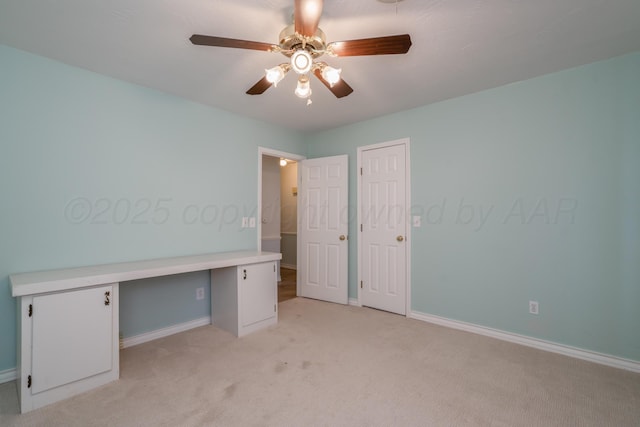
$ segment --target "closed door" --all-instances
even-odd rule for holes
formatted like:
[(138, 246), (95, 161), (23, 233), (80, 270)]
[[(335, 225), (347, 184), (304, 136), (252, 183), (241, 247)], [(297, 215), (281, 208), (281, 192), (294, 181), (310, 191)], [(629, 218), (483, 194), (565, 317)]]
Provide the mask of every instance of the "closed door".
[(300, 242), (298, 249), (298, 276), (301, 296), (344, 304), (348, 303), (348, 157), (343, 155), (331, 157), (303, 160), (299, 166), (300, 179), (298, 201), (299, 234)]
[(380, 148), (362, 150), (360, 154), (361, 176), (360, 184), (361, 255), (360, 253), (361, 269), (360, 300), (363, 305), (400, 314), (406, 314), (407, 263), (407, 235), (406, 152), (407, 148), (404, 143)]

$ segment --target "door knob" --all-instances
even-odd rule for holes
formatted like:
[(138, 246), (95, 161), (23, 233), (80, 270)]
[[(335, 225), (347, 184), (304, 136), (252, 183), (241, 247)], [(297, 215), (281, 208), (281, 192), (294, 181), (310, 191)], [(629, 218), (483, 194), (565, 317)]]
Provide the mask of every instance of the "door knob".
[(400, 236), (397, 236), (396, 240), (399, 242), (401, 242), (405, 239), (404, 238), (402, 235), (398, 235)]
[(346, 240), (346, 236), (344, 235), (340, 235), (339, 239), (342, 241)]

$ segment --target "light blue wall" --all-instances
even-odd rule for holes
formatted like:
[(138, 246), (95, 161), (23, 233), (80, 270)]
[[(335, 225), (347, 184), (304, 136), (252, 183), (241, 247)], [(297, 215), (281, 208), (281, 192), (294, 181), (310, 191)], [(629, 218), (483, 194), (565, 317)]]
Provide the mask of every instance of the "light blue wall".
[[(356, 206), (356, 147), (407, 137), (411, 138), (411, 176), (413, 212), (422, 215), (423, 227), (412, 230), (412, 310), (495, 328), (640, 361), (640, 154), (640, 52), (372, 120), (308, 136), (309, 157), (350, 154), (350, 205)], [(357, 297), (356, 223), (350, 223), (350, 259), (350, 297)], [(528, 315), (528, 300), (537, 300), (541, 307), (539, 316)], [(481, 224), (480, 211), (487, 220)]]
[[(640, 77), (640, 54), (626, 56), (314, 135), (304, 135), (0, 46), (0, 371), (15, 367), (15, 301), (10, 295), (8, 275), (16, 272), (256, 247), (256, 231), (240, 229), (239, 217), (256, 211), (257, 145), (313, 156), (350, 154), (351, 206), (355, 206), (355, 157), (356, 147), (406, 137), (411, 137), (412, 198), (415, 212), (423, 215), (423, 228), (413, 230), (412, 309), (633, 359), (640, 360), (640, 309)], [(195, 301), (195, 288), (209, 285), (205, 272), (124, 283), (121, 322), (126, 337), (209, 314), (208, 301)], [(356, 297), (356, 238), (350, 240), (350, 297)], [(535, 318), (526, 312), (529, 298), (540, 301), (540, 315)], [(485, 224), (478, 223), (479, 208), (488, 216)], [(352, 223), (349, 235), (358, 238)], [(555, 222), (559, 202), (562, 210)]]
[[(301, 134), (96, 74), (0, 45), (0, 268), (0, 371), (15, 367), (15, 299), (11, 297), (8, 275), (19, 272), (220, 251), (256, 248), (256, 229), (240, 229), (240, 216), (255, 216), (257, 193), (258, 145), (294, 153), (305, 154)], [(205, 273), (159, 279), (157, 284), (142, 281), (120, 286), (128, 302), (122, 305), (123, 332), (128, 336), (209, 314), (208, 301), (195, 301), (195, 288), (209, 284)], [(146, 310), (160, 315), (155, 324), (145, 324)], [(145, 300), (149, 305), (136, 314)], [(144, 290), (154, 286), (153, 295)]]
[[(121, 285), (119, 302), (120, 314), (120, 332), (125, 338), (183, 323), (210, 315), (210, 280), (209, 271), (200, 271), (190, 273), (138, 280), (126, 282)], [(202, 300), (196, 300), (196, 288), (204, 288), (206, 297)]]

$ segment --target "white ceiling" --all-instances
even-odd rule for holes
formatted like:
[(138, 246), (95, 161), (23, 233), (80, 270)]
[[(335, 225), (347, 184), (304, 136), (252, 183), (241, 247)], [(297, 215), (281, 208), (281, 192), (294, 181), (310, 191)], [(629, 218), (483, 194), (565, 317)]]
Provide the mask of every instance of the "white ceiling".
[(281, 30), (291, 22), (294, 0), (0, 0), (0, 43), (8, 45), (126, 81), (149, 87), (246, 116), (304, 131), (326, 129), (379, 116), (627, 53), (640, 50), (640, 0), (405, 0), (393, 5), (373, 0), (326, 0), (320, 26), (327, 35), (327, 42), (408, 33), (414, 43), (407, 55), (332, 58), (322, 57), (329, 64), (343, 69), (343, 77), (355, 90), (350, 96), (338, 100), (316, 79), (312, 80), (313, 104), (307, 108), (304, 101), (294, 96), (295, 78), (291, 75), (261, 96), (248, 96), (244, 92), (263, 76), (263, 70), (285, 61), (278, 53), (191, 45), (188, 38), (195, 33), (275, 43)]

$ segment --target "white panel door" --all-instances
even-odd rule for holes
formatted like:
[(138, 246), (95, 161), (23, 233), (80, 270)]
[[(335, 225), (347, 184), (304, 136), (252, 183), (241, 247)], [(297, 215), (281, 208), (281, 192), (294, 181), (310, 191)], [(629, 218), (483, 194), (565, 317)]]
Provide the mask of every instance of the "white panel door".
[(300, 296), (344, 304), (348, 302), (348, 155), (331, 157), (303, 160), (299, 165), (300, 182), (298, 196), (298, 211), (300, 244), (298, 250), (298, 279), (300, 283)]
[(361, 240), (361, 283), (360, 296), (362, 305), (380, 309), (400, 314), (406, 314), (406, 238), (407, 234), (406, 189), (406, 146), (403, 144), (367, 150), (361, 152), (361, 206), (360, 217), (362, 225)]
[(33, 302), (32, 361), (33, 394), (89, 377), (112, 369), (113, 361), (113, 287), (110, 285), (101, 287), (34, 297)]

